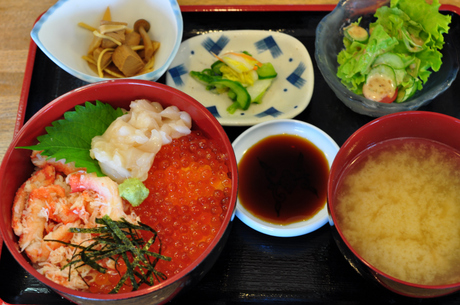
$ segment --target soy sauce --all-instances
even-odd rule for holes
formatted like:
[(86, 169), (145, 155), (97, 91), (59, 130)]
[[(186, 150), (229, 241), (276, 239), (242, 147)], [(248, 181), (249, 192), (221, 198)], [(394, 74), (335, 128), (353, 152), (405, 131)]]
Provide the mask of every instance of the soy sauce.
[(329, 164), (323, 152), (311, 142), (299, 136), (283, 134), (268, 137), (260, 141), (247, 150), (238, 164), (239, 174), (239, 199), (241, 204), (251, 213), (257, 217), (273, 224), (285, 225), (309, 219), (322, 209), (326, 203), (327, 181), (329, 174)]

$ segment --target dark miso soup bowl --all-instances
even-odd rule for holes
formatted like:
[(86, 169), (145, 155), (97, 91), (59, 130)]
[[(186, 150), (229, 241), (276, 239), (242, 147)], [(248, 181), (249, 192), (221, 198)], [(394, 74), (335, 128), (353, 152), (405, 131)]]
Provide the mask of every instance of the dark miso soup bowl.
[(362, 127), (349, 137), (340, 149), (333, 162), (328, 182), (328, 205), (329, 221), (334, 239), (342, 253), (355, 270), (364, 277), (380, 284), (393, 292), (406, 296), (420, 298), (428, 298), (446, 295), (460, 290), (460, 282), (454, 284), (434, 286), (415, 284), (403, 281), (388, 275), (376, 268), (364, 259), (360, 255), (350, 244), (344, 236), (341, 228), (337, 222), (335, 193), (342, 174), (359, 153), (377, 143), (387, 140), (404, 137), (417, 137), (436, 141), (447, 145), (460, 153), (460, 119), (438, 113), (421, 111), (408, 111), (388, 115), (375, 119)]
[[(17, 262), (32, 275), (62, 296), (78, 304), (164, 304), (194, 285), (210, 270), (220, 254), (228, 238), (235, 213), (237, 194), (237, 164), (231, 143), (221, 125), (207, 109), (194, 99), (178, 90), (158, 83), (140, 80), (129, 80), (125, 79), (101, 82), (84, 86), (58, 97), (40, 110), (26, 123), (14, 138), (3, 159), (0, 170), (0, 228), (5, 244)], [(12, 204), (17, 189), (30, 177), (34, 168), (30, 158), (31, 150), (15, 149), (15, 147), (32, 145), (37, 143), (37, 136), (44, 134), (46, 126), (51, 126), (51, 122), (62, 118), (64, 112), (71, 110), (77, 105), (81, 105), (88, 101), (93, 102), (97, 100), (110, 104), (115, 107), (129, 108), (130, 102), (137, 99), (145, 99), (161, 103), (163, 107), (174, 105), (190, 114), (193, 121), (192, 129), (201, 129), (209, 138), (219, 141), (222, 148), (228, 155), (228, 167), (231, 172), (232, 184), (232, 192), (228, 209), (221, 227), (216, 236), (202, 255), (180, 273), (169, 278), (154, 286), (127, 293), (115, 294), (97, 294), (77, 291), (64, 287), (49, 280), (39, 273), (33, 268), (25, 254), (20, 252), (18, 246), (18, 239), (11, 228)]]

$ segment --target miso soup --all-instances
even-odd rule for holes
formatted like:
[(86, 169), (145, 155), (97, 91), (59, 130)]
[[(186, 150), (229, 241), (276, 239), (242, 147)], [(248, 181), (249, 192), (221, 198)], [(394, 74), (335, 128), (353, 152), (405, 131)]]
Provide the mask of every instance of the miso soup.
[(428, 285), (442, 285), (460, 282), (460, 156), (458, 152), (443, 144), (429, 140), (414, 138), (400, 138), (379, 143), (361, 153), (342, 174), (336, 192), (336, 223), (351, 246), (362, 258), (381, 271), (398, 279), (412, 283)]

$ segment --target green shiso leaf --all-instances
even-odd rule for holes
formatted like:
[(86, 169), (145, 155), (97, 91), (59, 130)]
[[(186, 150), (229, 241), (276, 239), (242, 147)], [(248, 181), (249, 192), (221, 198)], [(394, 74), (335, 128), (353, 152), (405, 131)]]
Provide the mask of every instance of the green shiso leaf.
[(45, 128), (47, 133), (36, 138), (40, 142), (36, 145), (16, 148), (43, 151), (41, 154), (50, 158), (54, 158), (57, 160), (65, 159), (67, 163), (74, 162), (76, 167), (85, 167), (88, 173), (95, 173), (99, 176), (104, 176), (97, 161), (90, 157), (91, 142), (93, 137), (102, 135), (113, 121), (124, 113), (121, 108), (115, 109), (109, 104), (96, 101), (96, 103), (86, 102), (84, 106), (76, 105), (75, 110), (64, 113), (64, 118), (53, 122), (51, 126)]

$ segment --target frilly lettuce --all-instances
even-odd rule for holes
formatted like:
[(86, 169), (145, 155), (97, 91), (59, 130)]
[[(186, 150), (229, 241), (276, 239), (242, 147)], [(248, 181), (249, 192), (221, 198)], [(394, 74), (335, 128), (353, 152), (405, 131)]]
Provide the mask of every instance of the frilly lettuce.
[[(344, 37), (344, 49), (339, 53), (337, 58), (339, 65), (337, 75), (347, 88), (358, 94), (362, 94), (362, 87), (371, 68), (376, 58), (383, 53), (391, 52), (397, 54), (406, 64), (406, 74), (398, 85), (398, 90), (405, 90), (404, 86), (417, 86), (418, 90), (422, 89), (423, 85), (428, 79), (431, 73), (439, 70), (442, 63), (442, 55), (439, 50), (443, 48), (445, 42), (443, 34), (448, 32), (451, 16), (439, 13), (439, 0), (433, 0), (431, 5), (422, 0), (391, 0), (390, 7), (384, 6), (378, 9), (374, 16), (378, 19), (369, 25), (369, 38), (366, 43), (356, 42)], [(356, 23), (358, 26), (361, 21), (361, 17)], [(408, 81), (412, 76), (415, 81)]]
[(382, 54), (393, 49), (398, 44), (398, 40), (396, 38), (389, 36), (381, 25), (377, 25), (370, 36), (368, 42), (364, 44), (356, 41), (352, 42), (347, 49), (339, 53), (338, 60), (340, 66), (338, 70), (338, 75), (343, 81), (348, 80), (346, 84), (349, 89), (361, 95), (362, 85), (366, 79), (366, 75), (370, 72), (371, 66), (378, 55)]

